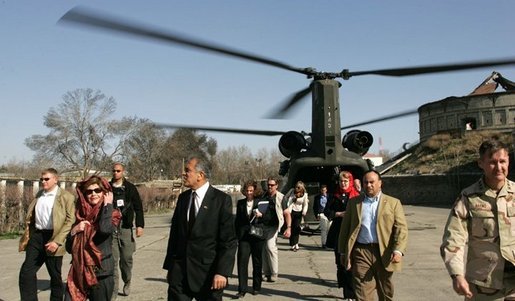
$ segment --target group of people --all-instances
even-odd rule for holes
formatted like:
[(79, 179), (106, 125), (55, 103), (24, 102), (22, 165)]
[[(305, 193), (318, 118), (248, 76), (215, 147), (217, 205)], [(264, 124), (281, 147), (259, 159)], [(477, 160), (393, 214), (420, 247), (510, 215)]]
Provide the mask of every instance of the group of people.
[[(50, 300), (115, 300), (118, 294), (118, 278), (120, 273), (124, 283), (123, 294), (129, 296), (133, 256), (135, 249), (135, 242), (132, 230), (135, 221), (137, 237), (143, 234), (144, 222), (142, 202), (136, 187), (124, 178), (124, 165), (116, 162), (113, 166), (113, 176), (110, 182), (100, 176), (94, 175), (78, 183), (76, 187), (77, 198), (67, 191), (58, 186), (58, 172), (53, 168), (42, 170), (40, 180), (42, 188), (28, 207), (25, 223), (25, 232), (20, 241), (19, 251), (25, 251), (25, 259), (19, 272), (19, 287), (21, 300), (37, 300), (37, 272), (44, 263), (50, 276), (51, 291)], [(66, 289), (63, 285), (61, 272), (63, 257), (66, 252), (72, 255), (71, 266), (67, 277)]]
[[(299, 226), (308, 204), (306, 188), (300, 181), (285, 196), (277, 190), (278, 180), (270, 177), (267, 182), (268, 189), (264, 194), (256, 181), (247, 181), (241, 190), (246, 197), (238, 201), (234, 217), (231, 197), (210, 185), (211, 168), (208, 161), (200, 157), (192, 157), (187, 162), (183, 175), (184, 183), (188, 190), (180, 194), (172, 219), (167, 250), (163, 268), (167, 270), (168, 300), (220, 300), (231, 276), (237, 252), (238, 298), (244, 297), (248, 290), (248, 262), (252, 258), (252, 294), (259, 294), (263, 279), (274, 283), (278, 276), (278, 254), (276, 242), (278, 234), (282, 228), (284, 237), (289, 238), (292, 251), (298, 250)], [(20, 293), (23, 300), (36, 300), (36, 271), (45, 263), (51, 278), (51, 300), (63, 300), (61, 273), (62, 257), (66, 249), (72, 254), (72, 264), (67, 281), (66, 300), (110, 300), (114, 289), (114, 272), (113, 245), (124, 245), (120, 225), (126, 215), (118, 208), (128, 205), (113, 193), (114, 184), (94, 175), (77, 185), (78, 200), (57, 186), (57, 172), (53, 169), (43, 170), (41, 180), (43, 187), (29, 207), (26, 224), (30, 235), (20, 241), (20, 250), (26, 250), (26, 258), (20, 272)], [(509, 147), (497, 139), (490, 139), (480, 144), (478, 165), (484, 173), (478, 182), (463, 190), (452, 207), (444, 232), (441, 248), (441, 255), (451, 277), (454, 290), (468, 300), (515, 300), (515, 182), (508, 180)], [(343, 290), (344, 299), (369, 300), (394, 300), (393, 272), (400, 270), (407, 245), (408, 228), (401, 201), (382, 192), (382, 176), (375, 169), (363, 172), (361, 193), (351, 172), (344, 171), (339, 174), (339, 184), (333, 193), (328, 193), (328, 187), (323, 184), (314, 200), (314, 212), (320, 223), (322, 247), (334, 248), (338, 284)], [(142, 220), (136, 217), (136, 235), (142, 235)], [(122, 276), (125, 286), (130, 283), (130, 273)], [(113, 241), (113, 235), (118, 229), (119, 238)], [(127, 229), (132, 229), (132, 220), (127, 222)]]

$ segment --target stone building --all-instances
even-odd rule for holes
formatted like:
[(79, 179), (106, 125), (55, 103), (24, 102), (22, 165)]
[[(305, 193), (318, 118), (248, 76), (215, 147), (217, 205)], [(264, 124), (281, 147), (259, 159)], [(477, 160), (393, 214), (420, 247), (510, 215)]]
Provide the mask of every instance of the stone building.
[[(493, 130), (503, 132), (511, 132), (515, 127), (515, 83), (503, 78), (498, 72), (494, 72), (490, 76), (469, 95), (461, 97), (450, 97), (423, 105), (418, 109), (419, 119), (419, 134), (421, 143), (433, 135), (441, 133), (450, 133), (454, 136), (459, 137), (469, 130)], [(506, 92), (494, 92), (500, 84)]]

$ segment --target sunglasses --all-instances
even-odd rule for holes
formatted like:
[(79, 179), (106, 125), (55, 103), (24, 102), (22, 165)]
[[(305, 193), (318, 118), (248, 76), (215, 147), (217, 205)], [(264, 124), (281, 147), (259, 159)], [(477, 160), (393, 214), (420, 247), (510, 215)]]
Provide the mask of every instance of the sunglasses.
[(42, 182), (51, 180), (50, 179), (49, 177), (44, 177), (46, 178), (42, 178), (38, 179)]
[(94, 191), (95, 194), (98, 194), (102, 192), (103, 190), (100, 188), (97, 188), (93, 189), (89, 189), (85, 190), (85, 194), (87, 195), (91, 195)]
[(278, 185), (276, 184), (267, 184), (267, 186), (272, 187)]
[(111, 172), (115, 173), (119, 173), (123, 171), (121, 170), (114, 170)]

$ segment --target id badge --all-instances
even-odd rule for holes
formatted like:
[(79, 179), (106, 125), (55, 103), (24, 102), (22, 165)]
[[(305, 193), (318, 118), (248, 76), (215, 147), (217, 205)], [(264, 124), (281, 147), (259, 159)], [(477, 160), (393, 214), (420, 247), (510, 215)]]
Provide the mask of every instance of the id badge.
[(124, 205), (124, 201), (123, 199), (119, 199), (116, 201), (117, 207), (123, 207)]

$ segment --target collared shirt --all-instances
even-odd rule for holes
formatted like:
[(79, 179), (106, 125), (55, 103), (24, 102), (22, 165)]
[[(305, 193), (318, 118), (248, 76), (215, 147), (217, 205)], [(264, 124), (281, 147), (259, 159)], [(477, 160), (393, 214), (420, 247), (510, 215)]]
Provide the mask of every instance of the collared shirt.
[(327, 197), (326, 195), (322, 195), (321, 194), (319, 203), (320, 207), (320, 212), (324, 212), (323, 211), (327, 203)]
[[(210, 182), (206, 182), (206, 183), (197, 189), (196, 190), (192, 190), (192, 194), (194, 191), (196, 196), (194, 201), (195, 207), (195, 216), (197, 216), (203, 200), (206, 194), (210, 184), (208, 183)], [(189, 204), (188, 209), (191, 205), (191, 199), (190, 201), (190, 206)], [(189, 221), (189, 216), (188, 219)]]
[(377, 231), (376, 227), (377, 223), (377, 214), (379, 202), (381, 196), (381, 192), (377, 196), (371, 197), (365, 196), (362, 206), (361, 217), (361, 225), (357, 241), (359, 243), (365, 244), (374, 243), (378, 243)]
[(51, 191), (47, 192), (43, 191), (42, 195), (38, 199), (36, 203), (35, 210), (35, 225), (36, 229), (43, 230), (53, 230), (53, 216), (52, 212), (54, 204), (58, 189), (57, 185)]

